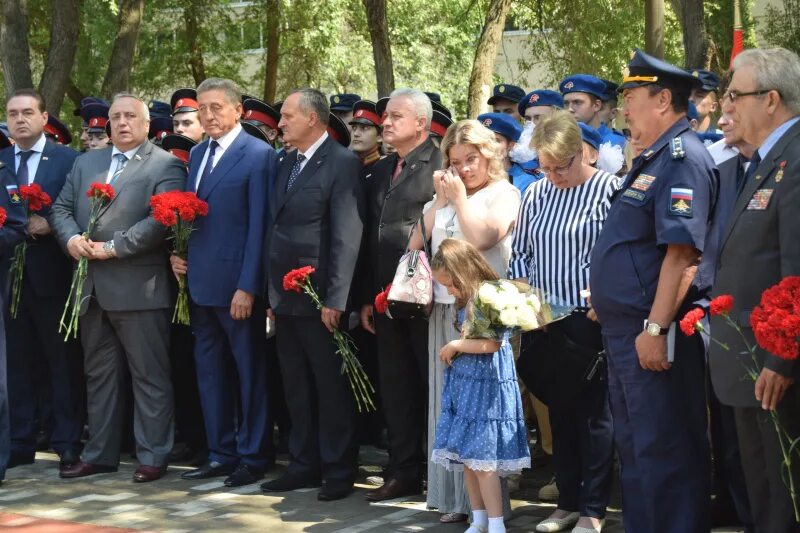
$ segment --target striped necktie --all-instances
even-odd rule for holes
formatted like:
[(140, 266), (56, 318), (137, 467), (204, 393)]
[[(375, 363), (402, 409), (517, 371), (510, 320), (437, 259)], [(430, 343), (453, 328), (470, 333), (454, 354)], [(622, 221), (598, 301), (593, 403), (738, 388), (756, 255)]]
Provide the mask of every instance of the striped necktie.
[(119, 153), (114, 156), (117, 161), (115, 170), (112, 175), (110, 181), (109, 179), (109, 184), (113, 185), (118, 178), (120, 176), (126, 165), (128, 160), (127, 156), (123, 153)]
[(293, 164), (288, 181), (286, 191), (290, 190), (301, 171), (303, 161), (306, 159), (305, 155), (298, 153), (296, 162)]

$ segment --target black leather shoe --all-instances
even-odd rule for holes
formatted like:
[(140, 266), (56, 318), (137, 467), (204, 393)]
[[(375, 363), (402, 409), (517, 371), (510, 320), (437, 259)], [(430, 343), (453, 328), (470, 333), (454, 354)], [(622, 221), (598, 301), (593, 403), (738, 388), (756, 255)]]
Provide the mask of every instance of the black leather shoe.
[(264, 471), (241, 463), (232, 474), (224, 480), (224, 485), (228, 487), (237, 487), (251, 484), (256, 482), (263, 478), (264, 474)]
[(20, 452), (12, 451), (8, 463), (7, 468), (11, 468), (22, 465), (33, 464), (35, 459), (35, 452)]
[(326, 481), (318, 493), (317, 498), (320, 501), (333, 501), (343, 499), (352, 493), (354, 489), (352, 483), (331, 483)]
[(185, 472), (181, 475), (181, 479), (194, 480), (198, 480), (230, 475), (236, 470), (236, 465), (230, 464), (224, 464), (213, 461), (211, 461), (196, 469)]
[(395, 478), (390, 478), (380, 487), (366, 492), (366, 501), (377, 502), (413, 495), (422, 494), (420, 483), (411, 483), (399, 480)]
[(81, 460), (79, 454), (71, 450), (67, 450), (60, 454), (59, 469), (66, 469), (76, 464)]
[(315, 478), (290, 474), (286, 474), (281, 477), (263, 483), (259, 486), (263, 492), (286, 492), (304, 488), (320, 487), (320, 483), (319, 479)]

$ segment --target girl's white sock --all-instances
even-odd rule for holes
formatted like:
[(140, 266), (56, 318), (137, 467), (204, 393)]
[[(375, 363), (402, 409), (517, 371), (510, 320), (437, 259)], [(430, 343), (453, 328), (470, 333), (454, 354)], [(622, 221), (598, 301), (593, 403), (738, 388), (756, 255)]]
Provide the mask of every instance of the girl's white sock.
[(501, 517), (496, 517), (488, 518), (488, 533), (505, 533), (506, 529), (504, 525), (504, 519), (501, 515)]
[(478, 533), (482, 531), (486, 531), (489, 522), (487, 510), (472, 510), (472, 523), (470, 527), (466, 533)]

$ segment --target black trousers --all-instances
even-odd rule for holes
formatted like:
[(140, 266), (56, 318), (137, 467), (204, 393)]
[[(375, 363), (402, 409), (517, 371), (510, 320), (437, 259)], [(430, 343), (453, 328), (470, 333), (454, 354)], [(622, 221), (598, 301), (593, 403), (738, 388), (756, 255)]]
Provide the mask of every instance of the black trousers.
[[(769, 413), (758, 407), (734, 407), (735, 418), (743, 470), (755, 526), (758, 533), (795, 533), (800, 530), (800, 525), (795, 521), (793, 508), (788, 488), (784, 481), (786, 475), (781, 466), (783, 458), (776, 431)], [(800, 436), (800, 388), (795, 384), (790, 386), (778, 407), (777, 412), (783, 427), (793, 439)], [(795, 454), (792, 461), (792, 473), (796, 486), (800, 482), (800, 462)]]
[[(59, 454), (69, 451), (80, 452), (85, 409), (85, 386), (82, 373), (80, 348), (77, 342), (71, 338), (65, 342), (63, 335), (57, 330), (66, 297), (38, 297), (25, 277), (23, 283), (17, 319), (10, 319), (10, 311), (6, 311), (7, 356), (11, 443), (12, 450), (21, 453), (34, 453), (36, 449), (36, 438), (40, 425), (38, 418), (45, 414), (38, 406), (42, 396), (51, 398), (52, 418), (51, 446)], [(42, 395), (36, 390), (37, 385), (49, 388), (49, 394)], [(46, 370), (39, 376), (35, 375), (37, 371)], [(43, 374), (47, 380), (40, 379)]]
[(347, 376), (341, 373), (342, 359), (336, 353), (332, 335), (321, 322), (319, 316), (303, 317), (280, 315), (276, 317), (277, 347), (286, 400), (291, 420), (291, 429), (289, 442), (290, 462), (288, 473), (296, 475), (313, 477), (320, 476), (328, 483), (353, 483), (357, 473), (357, 448), (354, 398)]
[(207, 449), (205, 427), (198, 389), (196, 367), (194, 356), (194, 339), (190, 326), (172, 323), (170, 327), (170, 353), (172, 364), (172, 377), (175, 399), (175, 425), (180, 439), (196, 452)]
[(399, 480), (415, 483), (422, 481), (425, 461), (424, 449), (427, 409), (428, 385), (428, 321), (423, 319), (390, 319), (383, 315), (375, 314), (375, 325), (378, 344), (378, 359), (382, 402), (389, 438), (389, 475)]

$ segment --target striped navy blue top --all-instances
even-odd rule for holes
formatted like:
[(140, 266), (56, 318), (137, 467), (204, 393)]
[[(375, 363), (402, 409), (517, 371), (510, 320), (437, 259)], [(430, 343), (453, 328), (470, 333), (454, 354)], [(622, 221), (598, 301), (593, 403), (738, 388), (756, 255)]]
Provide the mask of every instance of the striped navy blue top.
[(524, 196), (515, 228), (509, 271), (509, 279), (525, 278), (533, 286), (543, 290), (551, 303), (563, 305), (586, 306), (587, 302), (580, 296), (580, 291), (589, 287), (589, 273), (591, 252), (610, 209), (611, 197), (621, 184), (620, 178), (599, 169), (591, 178), (579, 186), (567, 189), (558, 189), (546, 179), (539, 180), (530, 186)]

